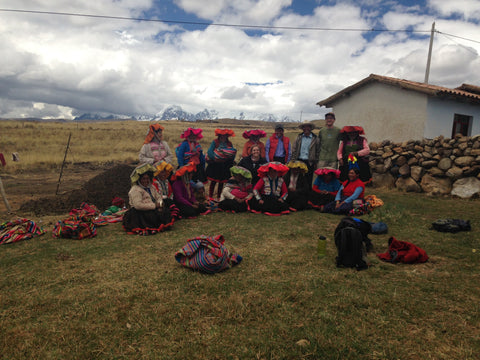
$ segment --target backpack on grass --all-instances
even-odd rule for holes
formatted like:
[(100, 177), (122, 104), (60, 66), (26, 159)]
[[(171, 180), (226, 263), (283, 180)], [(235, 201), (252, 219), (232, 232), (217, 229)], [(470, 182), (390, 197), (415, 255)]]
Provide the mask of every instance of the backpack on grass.
[(335, 244), (337, 248), (338, 254), (336, 258), (336, 263), (337, 267), (348, 267), (352, 268), (354, 267), (358, 270), (368, 269), (368, 266), (366, 260), (366, 249), (364, 241), (364, 236), (358, 227), (344, 220), (349, 218), (344, 218), (339, 224), (336, 229), (334, 234)]
[(432, 224), (433, 229), (441, 232), (445, 232), (456, 233), (462, 231), (470, 231), (471, 229), (470, 221), (469, 220), (467, 221), (459, 219), (441, 219), (434, 221)]

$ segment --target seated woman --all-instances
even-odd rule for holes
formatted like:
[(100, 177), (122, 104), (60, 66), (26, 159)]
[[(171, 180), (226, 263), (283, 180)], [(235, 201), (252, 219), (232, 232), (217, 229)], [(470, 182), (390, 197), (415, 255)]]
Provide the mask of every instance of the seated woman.
[(162, 196), (165, 207), (169, 208), (171, 213), (174, 218), (179, 218), (179, 210), (175, 204), (173, 200), (173, 190), (169, 181), (171, 175), (173, 170), (173, 166), (165, 161), (161, 161), (153, 165), (156, 170), (154, 174), (153, 185)]
[(251, 172), (252, 178), (251, 182), (253, 186), (258, 182), (259, 178), (257, 171), (260, 166), (267, 163), (267, 160), (263, 157), (261, 157), (261, 151), (259, 145), (253, 145), (251, 148), (251, 153), (248, 157), (243, 157), (238, 164), (240, 166), (245, 168)]
[(196, 169), (196, 165), (192, 162), (179, 168), (172, 177), (172, 186), (175, 204), (178, 208), (180, 212), (180, 216), (186, 218), (192, 218), (202, 214), (208, 213), (207, 208), (196, 200), (194, 192), (195, 192), (191, 182), (191, 178)]
[(339, 162), (340, 180), (344, 181), (348, 179), (348, 173), (350, 169), (349, 163), (353, 161), (357, 163), (356, 167), (358, 167), (360, 174), (359, 178), (366, 184), (371, 182), (372, 177), (369, 162), (369, 158), (370, 150), (367, 139), (361, 135), (365, 135), (363, 128), (359, 126), (344, 126), (340, 132), (341, 139), (337, 153), (337, 157)]
[(282, 177), (288, 172), (289, 168), (285, 165), (278, 162), (270, 162), (258, 168), (258, 173), (260, 178), (253, 190), (254, 197), (249, 202), (250, 210), (257, 213), (262, 212), (268, 215), (274, 215), (289, 214), (288, 205), (285, 201), (288, 195), (287, 187)]
[(163, 140), (163, 133), (164, 127), (159, 124), (151, 124), (143, 145), (140, 151), (139, 156), (140, 163), (144, 163), (153, 164), (160, 161), (164, 160), (168, 163), (172, 163), (173, 155), (171, 151), (167, 142)]
[(338, 179), (340, 175), (340, 170), (332, 168), (326, 167), (315, 170), (317, 177), (314, 182), (310, 198), (309, 203), (314, 209), (323, 210), (323, 206), (335, 200), (336, 195), (341, 186), (341, 184)]
[(123, 228), (130, 234), (150, 235), (162, 231), (169, 229), (173, 226), (174, 220), (169, 209), (163, 204), (162, 194), (157, 191), (152, 183), (153, 176), (155, 169), (151, 164), (143, 164), (134, 169), (130, 177), (132, 186), (129, 192), (129, 199), (130, 207), (124, 215), (123, 220)]
[(232, 176), (228, 181), (223, 189), (218, 207), (224, 211), (237, 212), (246, 212), (248, 209), (247, 201), (253, 197), (251, 181), (252, 175), (248, 170), (240, 166), (234, 166), (229, 169)]
[(289, 206), (289, 209), (292, 211), (305, 210), (308, 206), (308, 202), (310, 195), (310, 187), (308, 183), (308, 180), (305, 175), (309, 171), (307, 166), (303, 161), (293, 160), (295, 161), (290, 161), (287, 165), (290, 170), (284, 177), (285, 182), (288, 190), (288, 196), (286, 200)]
[(358, 168), (352, 168), (348, 173), (348, 180), (345, 181), (340, 188), (335, 198), (335, 201), (328, 203), (324, 208), (324, 212), (328, 213), (341, 214), (348, 214), (353, 208), (354, 201), (357, 200), (363, 201), (364, 196), (365, 186), (363, 182), (359, 179), (360, 171)]

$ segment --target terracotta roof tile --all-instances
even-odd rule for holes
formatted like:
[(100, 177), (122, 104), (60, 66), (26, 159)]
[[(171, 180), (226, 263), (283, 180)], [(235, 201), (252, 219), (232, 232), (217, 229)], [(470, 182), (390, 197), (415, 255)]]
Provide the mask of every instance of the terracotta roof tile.
[(455, 99), (468, 102), (480, 104), (480, 87), (475, 85), (463, 84), (459, 87), (454, 89), (418, 82), (372, 74), (370, 76), (340, 91), (326, 99), (317, 102), (317, 105), (322, 106), (331, 107), (336, 101), (367, 84), (373, 82), (378, 82), (395, 86), (405, 89), (424, 93), (430, 96)]

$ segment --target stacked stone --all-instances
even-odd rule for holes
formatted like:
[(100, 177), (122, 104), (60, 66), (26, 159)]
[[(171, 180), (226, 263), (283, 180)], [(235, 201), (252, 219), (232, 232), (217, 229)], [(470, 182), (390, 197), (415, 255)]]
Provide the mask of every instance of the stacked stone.
[(458, 135), (451, 139), (441, 136), (431, 139), (425, 139), (418, 141), (411, 140), (401, 143), (396, 143), (386, 140), (381, 143), (371, 143), (370, 162), (373, 179), (373, 187), (380, 187), (395, 188), (408, 192), (424, 192), (434, 195), (443, 195), (450, 194), (466, 198), (480, 194), (480, 135), (469, 137)]

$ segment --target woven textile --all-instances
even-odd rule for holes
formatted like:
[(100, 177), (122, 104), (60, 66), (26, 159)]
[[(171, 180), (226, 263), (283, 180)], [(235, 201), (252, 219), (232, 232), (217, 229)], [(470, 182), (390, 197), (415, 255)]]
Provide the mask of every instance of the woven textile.
[(242, 261), (242, 257), (240, 255), (230, 253), (224, 245), (225, 240), (223, 235), (210, 236), (202, 235), (188, 240), (186, 245), (175, 254), (175, 259), (182, 265), (201, 272), (211, 274), (223, 271), (236, 265)]
[(17, 242), (23, 240), (27, 240), (37, 236), (43, 235), (45, 231), (33, 221), (25, 218), (20, 218), (15, 220), (4, 223), (0, 225), (0, 244), (7, 244)]

